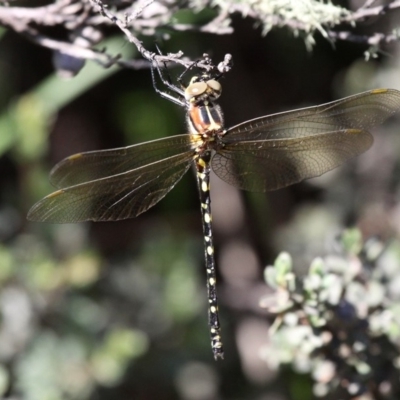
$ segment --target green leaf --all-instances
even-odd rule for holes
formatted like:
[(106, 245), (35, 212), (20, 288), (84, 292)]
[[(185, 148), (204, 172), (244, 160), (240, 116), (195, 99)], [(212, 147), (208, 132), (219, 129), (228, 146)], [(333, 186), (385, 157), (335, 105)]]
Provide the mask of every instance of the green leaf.
[(363, 244), (362, 235), (359, 229), (354, 228), (352, 229), (347, 229), (343, 232), (342, 237), (342, 243), (347, 252), (351, 254), (357, 255), (361, 251)]

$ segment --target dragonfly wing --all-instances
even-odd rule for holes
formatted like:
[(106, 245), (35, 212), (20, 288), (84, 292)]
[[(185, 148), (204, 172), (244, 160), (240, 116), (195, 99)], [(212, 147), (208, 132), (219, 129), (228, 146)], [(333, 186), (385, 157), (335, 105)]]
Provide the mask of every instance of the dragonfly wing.
[(264, 140), (290, 138), (298, 138), (328, 132), (339, 131), (347, 129), (357, 129), (366, 130), (381, 123), (400, 110), (400, 91), (392, 89), (376, 89), (329, 103), (282, 113), (270, 115), (254, 119), (230, 128), (223, 137), (223, 143), (229, 143), (243, 141)]
[(191, 139), (191, 135), (186, 134), (165, 138), (127, 147), (107, 150), (79, 153), (66, 158), (57, 164), (52, 170), (50, 174), (50, 180), (53, 185), (58, 188), (64, 188), (95, 180), (104, 178), (123, 173), (155, 162), (161, 159), (173, 156), (177, 154), (186, 152), (195, 146)]
[(296, 138), (247, 141), (230, 143), (216, 153), (212, 160), (212, 167), (217, 176), (228, 183), (242, 189), (253, 191), (266, 191), (279, 189), (301, 181), (305, 179), (318, 176), (340, 165), (345, 161), (366, 151), (373, 144), (373, 136), (366, 131), (355, 129), (349, 129), (317, 134), (311, 136)]
[(91, 181), (59, 190), (47, 196), (32, 207), (27, 218), (34, 221), (43, 221), (57, 223), (71, 223), (90, 220), (95, 221), (112, 221), (135, 217), (153, 206), (171, 190), (188, 169), (193, 159), (194, 151), (187, 152), (170, 157), (130, 171), (109, 177)]

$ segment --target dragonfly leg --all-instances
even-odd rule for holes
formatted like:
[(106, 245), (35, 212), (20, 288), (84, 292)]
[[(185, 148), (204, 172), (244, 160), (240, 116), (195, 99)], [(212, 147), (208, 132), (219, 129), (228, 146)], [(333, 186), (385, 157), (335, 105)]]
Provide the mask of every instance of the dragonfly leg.
[(155, 91), (162, 97), (167, 99), (178, 105), (183, 106), (181, 107), (186, 107), (186, 103), (182, 100), (158, 89), (156, 82), (154, 70), (156, 69), (160, 79), (164, 86), (176, 93), (180, 97), (184, 98), (184, 90), (171, 83), (171, 78), (168, 72), (168, 70), (165, 62), (163, 63), (166, 71), (167, 71), (166, 78), (161, 71), (160, 65), (154, 59), (150, 66), (151, 70), (152, 83)]

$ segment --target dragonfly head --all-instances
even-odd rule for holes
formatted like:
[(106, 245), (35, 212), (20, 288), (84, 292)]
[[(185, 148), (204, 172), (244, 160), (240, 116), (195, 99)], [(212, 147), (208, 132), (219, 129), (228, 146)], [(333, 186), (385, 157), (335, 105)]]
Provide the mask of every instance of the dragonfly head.
[(221, 94), (222, 89), (221, 85), (218, 81), (214, 79), (210, 79), (210, 77), (205, 75), (206, 76), (195, 76), (191, 79), (190, 83), (185, 90), (185, 98), (188, 102), (192, 102), (196, 103), (209, 100), (213, 101), (219, 98)]

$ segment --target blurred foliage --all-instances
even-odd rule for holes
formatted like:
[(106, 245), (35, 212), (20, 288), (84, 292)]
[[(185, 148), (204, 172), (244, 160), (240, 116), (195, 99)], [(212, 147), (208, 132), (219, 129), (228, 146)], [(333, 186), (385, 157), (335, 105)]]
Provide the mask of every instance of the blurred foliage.
[[(136, 141), (136, 137), (140, 136), (144, 141), (151, 140), (183, 133), (181, 127), (179, 111), (175, 105), (159, 97), (154, 97), (153, 93), (139, 90), (120, 97), (114, 105), (115, 109), (114, 114), (117, 126), (121, 129), (124, 134), (127, 143), (132, 143)], [(153, 117), (157, 114), (157, 118)]]
[(310, 374), (314, 382), (314, 394), (318, 397), (328, 399), (398, 399), (400, 395), (399, 375), (400, 359), (400, 241), (393, 241), (387, 246), (376, 238), (363, 243), (360, 230), (352, 229), (344, 232), (341, 238), (342, 253), (315, 259), (311, 264), (306, 276), (296, 280), (291, 257), (288, 253), (280, 253), (273, 266), (266, 267), (265, 280), (275, 290), (261, 301), (265, 308), (277, 316), (270, 330), (271, 342), (263, 351), (263, 357), (272, 368), (289, 363), (297, 372)]
[[(17, 155), (27, 160), (33, 160), (43, 155), (46, 150), (47, 134), (56, 113), (67, 104), (98, 83), (119, 70), (116, 66), (106, 69), (90, 62), (74, 80), (64, 81), (53, 74), (30, 91), (17, 99), (0, 115), (0, 129), (2, 133), (0, 137), (0, 156), (14, 145)], [(122, 37), (106, 41), (102, 44), (126, 57), (132, 56), (134, 52), (132, 47), (123, 46)]]
[[(23, 235), (11, 246), (0, 246), (1, 305), (2, 321), (0, 329), (0, 358), (4, 361), (14, 360), (15, 387), (24, 399), (88, 399), (98, 386), (112, 387), (120, 383), (129, 366), (149, 350), (150, 332), (160, 337), (156, 341), (163, 341), (172, 327), (177, 324), (185, 325), (200, 313), (200, 292), (185, 255), (193, 251), (189, 247), (184, 250), (185, 240), (178, 248), (173, 242), (164, 240), (158, 235), (146, 243), (152, 250), (144, 249), (143, 255), (139, 255), (136, 262), (121, 266), (114, 262), (113, 271), (107, 270), (96, 251), (87, 252), (85, 245), (81, 243), (82, 250), (65, 256), (61, 260), (52, 254), (58, 244), (49, 245), (32, 235)], [(8, 369), (0, 364), (0, 388), (3, 394), (9, 389), (10, 380)], [(203, 347), (208, 350), (208, 340), (204, 340)], [(76, 236), (80, 236), (79, 228), (74, 230)], [(64, 230), (62, 226), (54, 230)], [(23, 357), (17, 357), (23, 351)], [(139, 326), (135, 330), (132, 325)]]
[(181, 9), (176, 12), (173, 17), (174, 22), (178, 23), (187, 24), (195, 24), (199, 25), (207, 23), (217, 16), (216, 9), (206, 8), (205, 9), (203, 5), (195, 11), (191, 9)]

